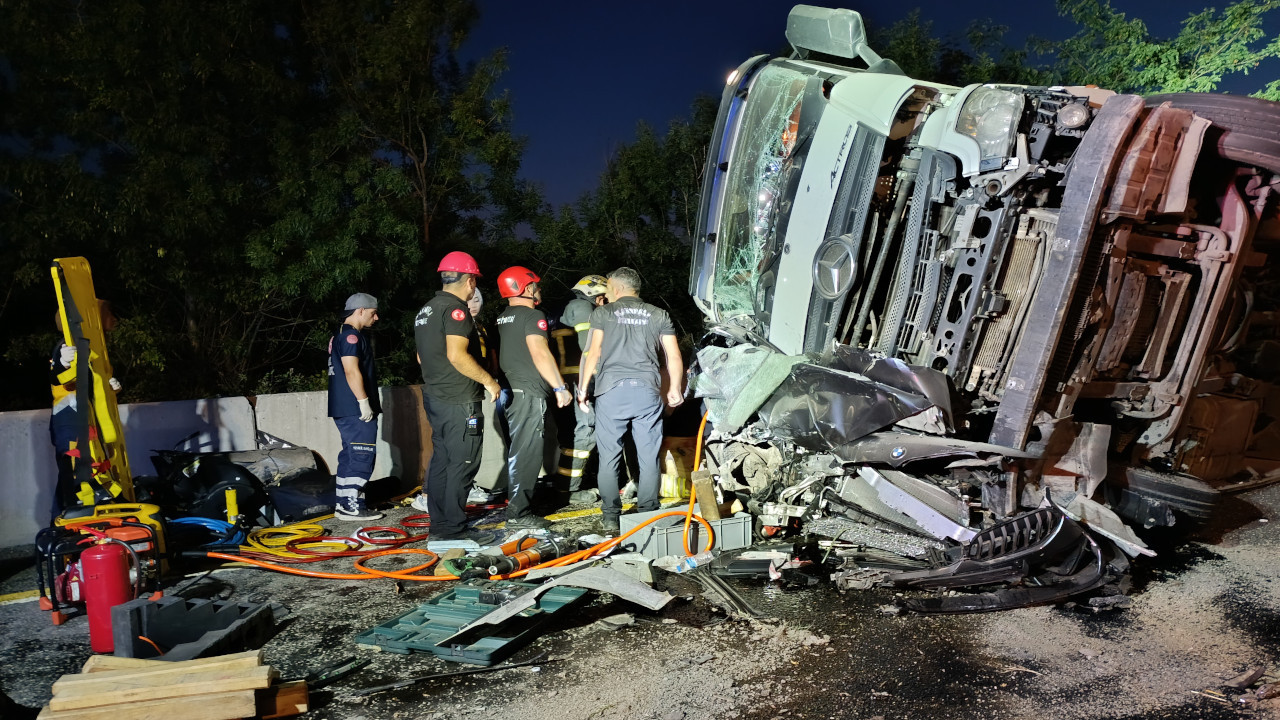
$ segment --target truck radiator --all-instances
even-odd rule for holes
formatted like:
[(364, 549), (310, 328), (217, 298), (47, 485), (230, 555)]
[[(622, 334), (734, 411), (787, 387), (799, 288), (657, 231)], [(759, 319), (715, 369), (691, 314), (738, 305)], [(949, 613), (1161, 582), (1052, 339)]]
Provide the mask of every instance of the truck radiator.
[(1057, 223), (1057, 213), (1049, 210), (1033, 209), (1021, 217), (998, 291), (1008, 302), (1003, 312), (989, 323), (975, 359), (966, 387), (969, 392), (976, 391), (987, 400), (998, 400), (1002, 394), (1006, 376), (1006, 362), (1011, 356), (1012, 343), (1020, 337), (1028, 308), (1043, 271), (1043, 260), (1049, 238), (1053, 236)]

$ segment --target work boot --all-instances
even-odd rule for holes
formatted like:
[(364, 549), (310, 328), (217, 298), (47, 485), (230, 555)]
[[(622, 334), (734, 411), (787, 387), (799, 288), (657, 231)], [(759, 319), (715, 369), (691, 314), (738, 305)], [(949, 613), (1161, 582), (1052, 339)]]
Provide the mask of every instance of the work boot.
[(530, 514), (515, 518), (508, 518), (505, 523), (505, 527), (507, 531), (527, 530), (539, 530), (549, 528), (552, 524), (552, 522), (543, 517), (534, 514)]
[(620, 525), (618, 517), (602, 517), (600, 522), (602, 534), (613, 537), (620, 536)]
[(599, 499), (599, 494), (597, 489), (587, 489), (585, 490), (579, 490), (570, 492), (569, 497), (570, 504), (575, 505), (588, 505), (595, 504)]
[(427, 496), (424, 494), (419, 494), (414, 497), (411, 503), (412, 508), (419, 511), (423, 514), (429, 514)]

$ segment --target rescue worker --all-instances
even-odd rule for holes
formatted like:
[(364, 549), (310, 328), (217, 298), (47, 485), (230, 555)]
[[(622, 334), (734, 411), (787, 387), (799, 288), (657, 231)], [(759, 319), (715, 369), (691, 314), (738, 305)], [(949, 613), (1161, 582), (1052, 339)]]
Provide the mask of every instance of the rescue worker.
[(516, 266), (503, 271), (498, 278), (499, 294), (508, 300), (509, 306), (497, 319), (500, 348), (500, 365), (511, 387), (512, 399), (506, 412), (510, 430), (508, 461), (509, 494), (506, 527), (510, 530), (546, 528), (552, 523), (530, 511), (539, 471), (544, 465), (546, 440), (556, 436), (555, 423), (547, 398), (553, 394), (558, 407), (568, 406), (573, 399), (564, 382), (548, 342), (548, 322), (544, 313), (535, 307), (542, 301), (539, 276), (527, 268)]
[(599, 453), (598, 483), (601, 496), (602, 526), (605, 533), (618, 534), (621, 508), (618, 480), (622, 464), (622, 436), (629, 428), (637, 450), (639, 469), (636, 509), (640, 512), (658, 510), (660, 487), (658, 460), (663, 436), (663, 407), (662, 386), (657, 351), (660, 346), (665, 354), (667, 377), (666, 405), (674, 408), (683, 402), (682, 382), (683, 361), (669, 315), (665, 311), (638, 298), (641, 280), (637, 271), (624, 266), (609, 274), (607, 281), (608, 305), (596, 309), (590, 317), (591, 339), (582, 367), (577, 396), (581, 410), (588, 411), (588, 386), (595, 379), (596, 440)]
[[(561, 476), (566, 477), (570, 503), (575, 504), (593, 503), (597, 497), (597, 491), (582, 488), (585, 470), (592, 453), (596, 446), (595, 433), (595, 414), (586, 412), (574, 403), (575, 423), (572, 448), (562, 448), (558, 472)], [(590, 334), (590, 316), (593, 311), (606, 303), (607, 279), (600, 275), (586, 275), (573, 286), (574, 298), (567, 304), (561, 316), (561, 322), (575, 331), (582, 356), (579, 365), (585, 360)]]
[(378, 321), (377, 299), (366, 293), (355, 293), (347, 299), (343, 309), (347, 314), (340, 329), (329, 341), (328, 382), (328, 414), (333, 419), (341, 437), (341, 446), (336, 471), (336, 502), (334, 514), (338, 520), (363, 521), (380, 519), (384, 514), (367, 508), (364, 489), (371, 477), (376, 459), (377, 417), (380, 412), (377, 380), (373, 347), (363, 333)]
[(465, 252), (453, 251), (444, 256), (438, 269), (444, 287), (415, 316), (415, 341), (423, 379), (422, 398), (432, 433), (433, 451), (424, 482), (424, 492), (413, 500), (412, 507), (429, 513), (433, 540), (475, 539), (466, 536), (466, 500), (480, 466), (484, 418), (481, 402), (486, 390), (490, 400), (496, 401), (500, 393), (499, 383), (473, 357), (468, 348), (475, 324), (466, 304), (474, 294), (480, 272), (475, 259)]

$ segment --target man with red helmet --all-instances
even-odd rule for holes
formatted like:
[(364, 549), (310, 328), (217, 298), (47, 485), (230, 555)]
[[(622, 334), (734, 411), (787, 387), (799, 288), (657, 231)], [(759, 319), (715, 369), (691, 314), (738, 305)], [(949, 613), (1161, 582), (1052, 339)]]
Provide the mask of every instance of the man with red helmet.
[(484, 418), (481, 402), (486, 390), (491, 400), (498, 399), (500, 387), (495, 378), (477, 362), (468, 350), (474, 322), (466, 304), (474, 294), (480, 271), (474, 258), (465, 252), (455, 251), (447, 254), (437, 267), (444, 287), (418, 313), (415, 319), (415, 340), (423, 379), (422, 399), (432, 431), (433, 452), (424, 482), (424, 493), (413, 500), (413, 508), (427, 511), (431, 518), (433, 540), (466, 539), (466, 499), (480, 465)]
[(540, 277), (527, 268), (516, 266), (501, 272), (497, 282), (500, 295), (508, 300), (509, 306), (497, 319), (500, 352), (498, 361), (512, 389), (512, 401), (506, 412), (510, 430), (508, 457), (509, 497), (506, 526), (508, 530), (547, 528), (551, 523), (530, 511), (535, 485), (546, 456), (547, 439), (556, 437), (555, 422), (547, 399), (553, 394), (558, 407), (566, 407), (572, 400), (548, 343), (548, 322), (544, 313), (535, 307), (541, 302)]

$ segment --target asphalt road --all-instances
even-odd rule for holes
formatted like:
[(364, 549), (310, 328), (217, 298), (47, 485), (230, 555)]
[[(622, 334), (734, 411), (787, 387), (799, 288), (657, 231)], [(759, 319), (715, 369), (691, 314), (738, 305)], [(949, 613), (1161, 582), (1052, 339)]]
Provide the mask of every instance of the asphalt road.
[[(283, 603), (292, 613), (265, 647), (265, 658), (288, 679), (354, 654), (372, 660), (362, 671), (313, 694), (309, 718), (504, 718), (562, 720), (578, 718), (1193, 718), (1280, 717), (1275, 700), (1253, 701), (1251, 692), (1222, 685), (1251, 667), (1266, 666), (1272, 682), (1280, 644), (1280, 526), (1280, 486), (1233, 497), (1215, 526), (1148, 537), (1160, 555), (1136, 563), (1132, 607), (1095, 613), (1080, 606), (1038, 607), (984, 615), (934, 616), (891, 613), (892, 590), (838, 593), (826, 582), (797, 573), (783, 582), (733, 580), (734, 587), (765, 616), (757, 621), (730, 618), (685, 577), (660, 574), (658, 585), (677, 597), (666, 609), (654, 613), (608, 595), (595, 595), (546, 624), (538, 637), (512, 657), (515, 662), (547, 651), (552, 661), (537, 666), (428, 682), (359, 699), (353, 691), (394, 680), (459, 668), (427, 654), (371, 653), (354, 647), (353, 635), (416, 606), (443, 588), (431, 582), (400, 586), (390, 580), (354, 581), (310, 580), (250, 569), (220, 570), (186, 589), (184, 594)], [(84, 617), (55, 628), (32, 601), (0, 605), (0, 682), (11, 697), (29, 707), (46, 703), (51, 683), (62, 673), (75, 672), (90, 654)], [(0, 564), (0, 595), (34, 587), (29, 561)], [(615, 629), (599, 621), (625, 612), (635, 623)]]

